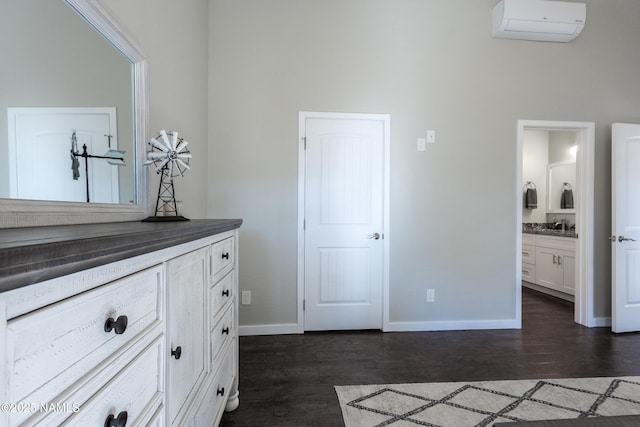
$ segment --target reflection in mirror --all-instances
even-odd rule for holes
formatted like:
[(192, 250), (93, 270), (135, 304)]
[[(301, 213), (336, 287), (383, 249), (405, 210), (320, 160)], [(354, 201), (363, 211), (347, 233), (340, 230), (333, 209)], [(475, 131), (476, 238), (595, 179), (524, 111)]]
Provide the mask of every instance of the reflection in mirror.
[[(136, 152), (134, 97), (134, 68), (132, 62), (117, 49), (62, 0), (22, 0), (0, 2), (0, 49), (3, 53), (3, 65), (0, 69), (0, 186), (0, 198), (84, 202), (86, 194), (94, 194), (90, 202), (133, 205), (137, 203), (135, 178)], [(80, 149), (86, 143), (91, 154), (102, 155), (109, 149), (123, 150), (125, 166), (115, 166), (102, 159), (90, 159), (87, 177), (84, 164), (77, 171), (73, 169), (72, 140), (74, 134), (81, 138)]]

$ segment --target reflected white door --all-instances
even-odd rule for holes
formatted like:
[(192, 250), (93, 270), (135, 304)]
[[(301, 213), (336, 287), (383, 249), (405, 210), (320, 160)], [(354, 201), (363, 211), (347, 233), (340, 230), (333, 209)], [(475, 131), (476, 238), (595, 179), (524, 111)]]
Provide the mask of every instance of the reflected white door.
[(384, 160), (385, 122), (379, 119), (307, 118), (305, 132), (306, 141), (305, 160), (305, 230), (304, 257), (305, 305), (304, 330), (382, 329), (383, 237)]
[[(82, 153), (83, 145), (87, 145), (87, 152), (92, 155), (103, 156), (110, 148), (117, 149), (116, 130), (116, 109), (111, 107), (101, 108), (63, 108), (8, 108), (10, 175), (10, 197), (23, 199), (85, 202), (87, 191), (85, 159), (79, 158), (79, 177), (75, 181), (73, 177), (71, 154), (71, 134), (76, 131), (78, 153)], [(88, 159), (89, 185), (90, 202), (103, 203), (119, 203), (119, 183), (117, 166), (109, 165), (105, 159)], [(106, 135), (113, 135), (111, 141)]]
[(612, 124), (612, 331), (618, 332), (640, 331), (640, 125), (630, 124)]

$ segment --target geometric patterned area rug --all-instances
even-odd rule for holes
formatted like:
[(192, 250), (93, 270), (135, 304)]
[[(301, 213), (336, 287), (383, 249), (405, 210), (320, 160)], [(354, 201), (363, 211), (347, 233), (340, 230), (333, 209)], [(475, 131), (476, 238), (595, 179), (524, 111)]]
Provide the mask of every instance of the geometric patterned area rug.
[(640, 414), (640, 377), (622, 377), (612, 378), (603, 377), (599, 378), (588, 378), (462, 382), (381, 385), (335, 386), (346, 427), (363, 427), (386, 426), (400, 427), (419, 426), (446, 427), (489, 426), (502, 422), (527, 421)]

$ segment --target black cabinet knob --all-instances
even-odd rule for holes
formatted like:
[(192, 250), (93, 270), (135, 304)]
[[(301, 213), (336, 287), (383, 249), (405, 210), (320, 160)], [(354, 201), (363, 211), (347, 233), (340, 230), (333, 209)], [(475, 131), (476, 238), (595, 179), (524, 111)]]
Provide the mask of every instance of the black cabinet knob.
[(228, 297), (230, 295), (230, 291), (227, 289), (222, 291), (222, 296)]
[(222, 329), (222, 333), (223, 335), (226, 334), (228, 335), (230, 330), (229, 327), (226, 327)]
[(104, 331), (107, 332), (115, 331), (115, 334), (123, 334), (126, 329), (128, 324), (128, 320), (127, 316), (119, 316), (115, 321), (112, 317), (107, 319), (104, 325)]
[(223, 388), (225, 387), (222, 387), (217, 389), (217, 393), (215, 394), (222, 396), (224, 396), (225, 389)]
[(227, 259), (228, 261), (229, 257), (229, 253), (227, 252), (222, 254), (222, 259)]
[(125, 427), (127, 422), (128, 414), (126, 411), (123, 411), (119, 413), (117, 417), (112, 414), (109, 414), (105, 421), (104, 427)]
[(172, 348), (171, 352), (171, 356), (175, 357), (176, 360), (180, 359), (182, 351), (182, 350), (181, 346), (178, 346), (174, 351)]

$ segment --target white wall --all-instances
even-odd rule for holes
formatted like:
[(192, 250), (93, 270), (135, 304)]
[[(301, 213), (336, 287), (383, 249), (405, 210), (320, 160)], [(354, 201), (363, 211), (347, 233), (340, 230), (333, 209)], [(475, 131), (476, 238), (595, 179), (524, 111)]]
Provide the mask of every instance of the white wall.
[[(610, 246), (606, 238), (610, 227), (610, 122), (640, 122), (640, 26), (640, 3), (635, 0), (587, 0), (587, 24), (581, 36), (569, 44), (491, 39), (491, 10), (497, 0), (335, 0), (315, 1), (211, 0), (210, 23), (209, 164), (207, 210), (209, 217), (242, 217), (245, 221), (241, 233), (240, 289), (253, 291), (253, 305), (241, 307), (240, 320), (243, 325), (296, 323), (296, 238), (297, 116), (299, 110), (382, 113), (391, 113), (391, 280), (390, 315), (392, 321), (488, 320), (515, 317), (516, 205), (521, 202), (516, 198), (516, 123), (518, 119), (596, 121), (595, 175), (595, 316), (600, 317), (610, 314)], [(437, 142), (421, 154), (415, 151), (416, 141), (428, 128), (437, 130)], [(424, 304), (425, 288), (436, 288), (436, 304)]]
[(523, 134), (523, 145), (522, 149), (523, 155), (523, 166), (522, 170), (523, 182), (523, 189), (528, 181), (534, 183), (537, 190), (537, 208), (533, 209), (523, 208), (522, 215), (522, 223), (542, 223), (547, 222), (546, 216), (547, 204), (547, 167), (548, 163), (550, 146), (549, 141), (549, 131), (541, 130), (525, 130)]
[[(207, 130), (208, 110), (207, 83), (208, 79), (208, 0), (153, 0), (98, 0), (146, 55), (149, 69), (150, 136), (157, 136), (157, 130), (177, 131), (190, 143), (189, 147), (194, 156), (191, 160), (191, 169), (184, 177), (174, 179), (176, 198), (183, 201), (183, 215), (192, 218), (203, 218), (206, 214), (206, 200), (208, 144)], [(159, 177), (152, 172), (149, 187), (151, 201), (155, 207)]]

